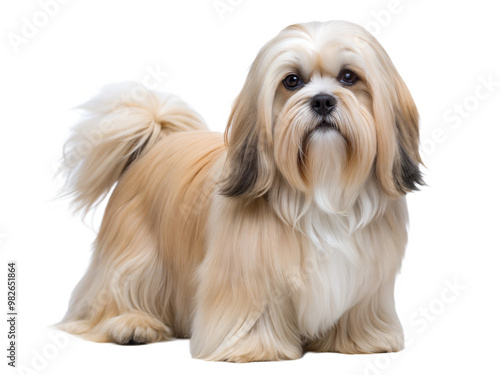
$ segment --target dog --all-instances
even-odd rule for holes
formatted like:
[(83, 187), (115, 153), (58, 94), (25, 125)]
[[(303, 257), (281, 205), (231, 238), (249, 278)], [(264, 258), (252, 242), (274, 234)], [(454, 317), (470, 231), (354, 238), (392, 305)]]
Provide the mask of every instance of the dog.
[(398, 352), (404, 345), (403, 331), (395, 310), (394, 285), (406, 247), (408, 216), (405, 195), (423, 185), (419, 147), (419, 115), (408, 89), (381, 45), (364, 28), (345, 21), (298, 24), (287, 27), (261, 49), (232, 108), (225, 134), (210, 132), (201, 116), (175, 96), (149, 90), (139, 84), (127, 83), (107, 85), (97, 97), (81, 107), (88, 113), (74, 129), (64, 149), (67, 178), (66, 192), (73, 197), (76, 209), (88, 213), (112, 191), (97, 238), (90, 266), (72, 294), (69, 309), (59, 328), (93, 341), (126, 344), (145, 344), (177, 337), (190, 339), (191, 356), (207, 360), (241, 362), (297, 359), (306, 351), (352, 353)]

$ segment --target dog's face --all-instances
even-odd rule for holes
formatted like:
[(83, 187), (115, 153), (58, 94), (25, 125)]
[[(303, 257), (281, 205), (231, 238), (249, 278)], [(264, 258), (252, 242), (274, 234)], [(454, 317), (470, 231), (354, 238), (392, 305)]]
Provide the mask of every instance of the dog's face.
[(393, 198), (415, 189), (417, 184), (422, 184), (419, 168), (421, 161), (418, 151), (418, 113), (408, 90), (385, 51), (367, 31), (356, 25), (345, 22), (299, 24), (288, 27), (262, 48), (253, 64), (243, 89), (235, 103), (226, 132), (228, 151), (225, 180), (222, 190), (224, 195), (252, 198), (264, 195), (278, 180), (310, 196), (327, 210), (341, 212), (351, 207), (359, 192), (369, 178), (374, 177), (384, 193)]

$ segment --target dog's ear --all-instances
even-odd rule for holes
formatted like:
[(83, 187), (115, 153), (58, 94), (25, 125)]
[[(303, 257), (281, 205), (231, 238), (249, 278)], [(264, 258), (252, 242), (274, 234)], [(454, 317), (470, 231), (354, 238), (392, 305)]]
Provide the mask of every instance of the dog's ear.
[(418, 186), (424, 185), (422, 174), (420, 170), (420, 166), (422, 162), (419, 152), (419, 115), (415, 104), (405, 84), (398, 75), (394, 108), (395, 123), (397, 131), (397, 138), (399, 153), (399, 160), (395, 164), (393, 170), (393, 174), (396, 186), (399, 192), (403, 194), (411, 191), (418, 190)]
[(260, 60), (258, 57), (252, 66), (242, 91), (234, 103), (225, 134), (225, 140), (227, 148), (227, 156), (220, 193), (226, 196), (233, 197), (256, 198), (264, 195), (272, 185), (275, 173), (275, 167), (272, 148), (272, 107), (275, 89), (272, 83), (266, 81), (264, 72), (260, 72)]
[(397, 197), (418, 189), (418, 185), (424, 185), (420, 167), (422, 163), (419, 153), (419, 115), (415, 104), (406, 85), (396, 70), (393, 64), (381, 47), (376, 49), (378, 53), (377, 66), (373, 74), (375, 78), (370, 81), (373, 101), (373, 109), (377, 134), (377, 146), (376, 175), (385, 192), (392, 197)]

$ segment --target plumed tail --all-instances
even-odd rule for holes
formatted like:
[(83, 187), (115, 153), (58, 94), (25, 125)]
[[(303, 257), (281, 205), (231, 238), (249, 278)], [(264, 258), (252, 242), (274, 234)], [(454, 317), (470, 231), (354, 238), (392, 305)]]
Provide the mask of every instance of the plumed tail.
[(86, 116), (74, 128), (64, 148), (64, 162), (61, 171), (66, 177), (66, 184), (63, 190), (63, 195), (72, 197), (76, 211), (81, 211), (85, 214), (102, 201), (118, 179), (131, 163), (145, 153), (163, 137), (172, 132), (206, 130), (207, 126), (201, 116), (180, 99), (172, 95), (152, 91), (137, 83), (121, 83), (105, 86), (96, 97), (79, 107), (85, 111)]

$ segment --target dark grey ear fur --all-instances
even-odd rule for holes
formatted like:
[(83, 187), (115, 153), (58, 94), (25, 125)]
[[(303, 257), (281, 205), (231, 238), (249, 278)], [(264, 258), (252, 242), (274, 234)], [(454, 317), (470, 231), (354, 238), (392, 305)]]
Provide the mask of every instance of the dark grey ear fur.
[[(396, 120), (396, 124), (399, 149), (399, 163), (395, 164), (394, 173), (395, 177), (396, 187), (400, 193), (404, 194), (413, 191), (419, 190), (419, 186), (424, 186), (423, 174), (420, 170), (420, 164), (422, 164), (418, 151), (418, 118), (411, 119), (412, 122), (416, 122), (417, 124), (412, 127), (413, 131), (416, 131), (416, 134), (410, 134), (401, 130), (401, 125), (404, 120), (401, 113), (399, 113), (397, 117), (401, 118)], [(407, 149), (411, 150), (414, 156), (412, 157), (407, 150)], [(404, 138), (404, 133), (407, 138)]]
[(423, 176), (420, 170), (419, 164), (412, 160), (412, 159), (401, 144), (399, 144), (400, 158), (399, 173), (401, 177), (400, 179), (396, 179), (397, 183), (397, 187), (400, 192), (403, 193), (419, 190), (419, 185), (424, 186)]
[(251, 143), (247, 141), (243, 147), (238, 152), (234, 159), (231, 174), (227, 176), (225, 181), (221, 190), (221, 194), (230, 197), (239, 196), (243, 196), (252, 191), (257, 181), (259, 171), (258, 162), (258, 150), (255, 144), (255, 142)]

